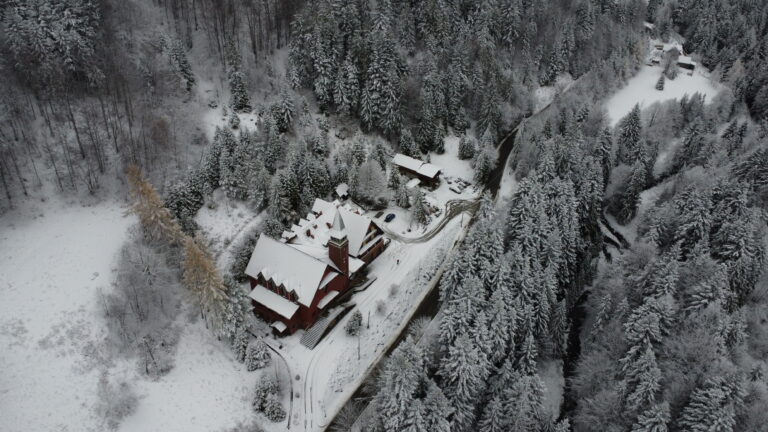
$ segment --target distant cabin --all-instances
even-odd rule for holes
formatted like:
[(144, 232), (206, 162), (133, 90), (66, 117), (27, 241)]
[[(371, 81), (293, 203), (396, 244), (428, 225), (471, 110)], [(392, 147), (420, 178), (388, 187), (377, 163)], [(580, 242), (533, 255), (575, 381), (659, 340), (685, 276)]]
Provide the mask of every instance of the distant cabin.
[(692, 57), (682, 55), (678, 57), (677, 62), (678, 66), (681, 68), (692, 71), (695, 70), (697, 63), (690, 58)]
[(419, 179), (421, 183), (428, 186), (435, 186), (439, 184), (439, 176), (441, 172), (441, 168), (435, 165), (398, 153), (393, 157), (392, 164), (397, 167), (402, 174), (413, 179)]

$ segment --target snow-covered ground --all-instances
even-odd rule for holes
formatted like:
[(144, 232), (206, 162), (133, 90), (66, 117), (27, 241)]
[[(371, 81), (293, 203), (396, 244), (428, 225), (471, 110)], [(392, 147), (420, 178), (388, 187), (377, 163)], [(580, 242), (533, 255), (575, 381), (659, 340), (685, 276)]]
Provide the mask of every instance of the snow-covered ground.
[(635, 76), (628, 81), (627, 85), (614, 94), (606, 103), (606, 107), (610, 124), (614, 126), (633, 109), (636, 104), (640, 104), (640, 108), (646, 108), (654, 103), (681, 98), (686, 95), (690, 96), (697, 92), (703, 94), (710, 103), (722, 87), (711, 79), (700, 65), (690, 77), (683, 69), (674, 80), (666, 80), (664, 90), (660, 91), (655, 89), (656, 84), (662, 73), (662, 67), (643, 65)]
[(261, 222), (261, 213), (257, 213), (245, 203), (227, 199), (222, 190), (218, 188), (213, 195), (211, 206), (205, 205), (197, 213), (195, 220), (208, 241), (211, 252), (218, 257), (240, 234), (252, 228)]
[(458, 157), (458, 150), (460, 137), (452, 135), (444, 138), (444, 144), (445, 152), (442, 154), (430, 153), (430, 159), (431, 163), (441, 168), (442, 172), (445, 176), (456, 177), (460, 178), (469, 182), (473, 182), (474, 170), (471, 164), (471, 160), (460, 160)]
[[(141, 398), (136, 412), (123, 422), (119, 430), (125, 432), (152, 431), (177, 432), (188, 431), (218, 431), (241, 422), (249, 422), (256, 415), (251, 408), (253, 389), (259, 377), (264, 373), (271, 374), (280, 373), (280, 361), (273, 361), (272, 365), (260, 371), (248, 372), (245, 367), (234, 359), (232, 352), (224, 343), (217, 340), (201, 321), (185, 326), (176, 354), (176, 364), (170, 373), (154, 382), (143, 380), (137, 382), (137, 392)], [(285, 431), (285, 423), (274, 424), (263, 418), (260, 422), (267, 431)], [(288, 382), (280, 382), (282, 389), (288, 388)], [(286, 404), (288, 399), (288, 392), (282, 391)]]
[(563, 400), (563, 394), (565, 381), (563, 375), (563, 364), (562, 360), (549, 360), (542, 363), (539, 367), (539, 374), (544, 385), (544, 416), (548, 415), (551, 419), (555, 420), (559, 417)]
[[(46, 431), (103, 431), (105, 427), (93, 411), (99, 402), (97, 385), (101, 372), (105, 367), (100, 347), (106, 331), (100, 316), (99, 292), (109, 292), (116, 255), (127, 237), (128, 227), (136, 221), (134, 217), (125, 215), (123, 205), (110, 201), (87, 207), (54, 199), (45, 202), (25, 203), (20, 208), (0, 218), (0, 338), (0, 430), (9, 432)], [(114, 365), (113, 374), (127, 365)]]
[(542, 86), (535, 90), (534, 95), (536, 102), (534, 111), (537, 112), (548, 106), (554, 99), (557, 95), (568, 89), (568, 87), (572, 85), (574, 81), (569, 73), (559, 75), (554, 84), (550, 86)]
[[(201, 124), (203, 127), (209, 140), (213, 139), (216, 127), (228, 127), (229, 117), (234, 114), (232, 110), (227, 107), (227, 116), (224, 115), (224, 109), (220, 104), (217, 108), (207, 109), (203, 114)], [(252, 132), (256, 130), (258, 126), (259, 118), (257, 114), (253, 113), (241, 113), (236, 115), (238, 115), (240, 122), (239, 129), (235, 130), (236, 136), (238, 130), (246, 128)]]
[(364, 327), (359, 338), (348, 336), (343, 328), (352, 313), (346, 315), (313, 351), (300, 344), (301, 332), (289, 337), (276, 340), (271, 345), (282, 345), (281, 352), (285, 357), (293, 378), (293, 389), (296, 396), (293, 403), (292, 424), (297, 430), (320, 431), (326, 426), (361, 381), (365, 372), (373, 362), (381, 356), (401, 325), (408, 315), (419, 303), (418, 299), (424, 294), (427, 281), (444, 260), (444, 255), (461, 233), (461, 218), (455, 218), (434, 238), (424, 243), (404, 244), (393, 240), (389, 247), (369, 266), (369, 276), (377, 280), (365, 290), (355, 294), (350, 300), (362, 314)]

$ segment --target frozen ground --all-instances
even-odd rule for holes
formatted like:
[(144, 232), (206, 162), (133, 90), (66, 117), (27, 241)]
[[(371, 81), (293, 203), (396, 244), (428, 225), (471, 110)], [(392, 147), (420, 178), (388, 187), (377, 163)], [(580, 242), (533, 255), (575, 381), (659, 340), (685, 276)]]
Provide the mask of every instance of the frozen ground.
[[(207, 109), (203, 114), (201, 123), (209, 140), (213, 139), (216, 127), (228, 127), (229, 117), (234, 114), (232, 110), (227, 107), (227, 116), (224, 115), (224, 109), (220, 104), (217, 108)], [(236, 137), (239, 130), (246, 128), (252, 132), (253, 132), (257, 129), (259, 118), (255, 113), (242, 113), (237, 114), (240, 120), (240, 125), (238, 129), (234, 130)]]
[(554, 84), (550, 86), (542, 86), (535, 90), (534, 95), (536, 100), (535, 113), (547, 107), (554, 99), (558, 94), (568, 89), (568, 88), (574, 81), (570, 74), (566, 74), (559, 75)]
[(26, 203), (20, 208), (0, 218), (0, 363), (0, 430), (8, 432), (49, 431), (101, 431), (105, 429), (93, 410), (98, 403), (97, 384), (101, 371), (106, 367), (100, 345), (105, 333), (100, 317), (99, 292), (110, 290), (115, 256), (126, 238), (128, 228), (135, 220), (124, 215), (126, 209), (112, 201), (88, 207), (53, 200), (43, 203)]
[(640, 104), (641, 108), (646, 108), (654, 103), (675, 99), (680, 99), (686, 95), (692, 95), (697, 92), (703, 94), (710, 103), (720, 90), (720, 85), (711, 80), (701, 66), (690, 76), (682, 70), (674, 80), (666, 80), (664, 90), (660, 91), (655, 89), (656, 84), (662, 72), (662, 67), (644, 65), (635, 76), (628, 81), (627, 85), (614, 94), (606, 103), (606, 108), (610, 124), (614, 126), (633, 109), (636, 104)]
[[(253, 389), (260, 375), (280, 372), (281, 363), (274, 360), (271, 366), (260, 371), (248, 372), (243, 364), (238, 363), (225, 343), (219, 342), (200, 321), (185, 327), (176, 354), (176, 365), (170, 373), (155, 382), (143, 380), (137, 382), (136, 389), (141, 398), (136, 412), (123, 422), (119, 430), (123, 432), (155, 431), (172, 432), (201, 432), (218, 431), (241, 422), (249, 422), (255, 415), (251, 408)], [(284, 431), (286, 423), (274, 424), (262, 417), (259, 421), (267, 431)], [(282, 390), (288, 388), (288, 382), (280, 382)], [(282, 391), (286, 404), (288, 399), (288, 392)]]
[(474, 171), (471, 165), (471, 160), (460, 160), (458, 157), (458, 149), (460, 137), (452, 135), (444, 139), (445, 152), (441, 155), (436, 153), (430, 153), (430, 157), (431, 163), (441, 168), (444, 175), (454, 177), (458, 177), (472, 183), (474, 175)]
[(240, 234), (256, 226), (261, 220), (261, 213), (257, 213), (243, 202), (227, 199), (222, 190), (218, 189), (214, 193), (211, 200), (212, 206), (204, 205), (197, 213), (195, 220), (208, 241), (212, 253), (218, 257)]

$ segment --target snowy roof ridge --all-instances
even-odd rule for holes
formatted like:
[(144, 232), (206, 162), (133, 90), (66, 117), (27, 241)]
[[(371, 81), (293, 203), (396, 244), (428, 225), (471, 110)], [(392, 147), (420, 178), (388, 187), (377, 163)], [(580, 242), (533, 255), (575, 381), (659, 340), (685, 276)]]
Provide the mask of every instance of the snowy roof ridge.
[(431, 178), (435, 177), (441, 170), (441, 168), (437, 166), (405, 155), (398, 152), (393, 158), (392, 162), (396, 165), (418, 173), (419, 174)]

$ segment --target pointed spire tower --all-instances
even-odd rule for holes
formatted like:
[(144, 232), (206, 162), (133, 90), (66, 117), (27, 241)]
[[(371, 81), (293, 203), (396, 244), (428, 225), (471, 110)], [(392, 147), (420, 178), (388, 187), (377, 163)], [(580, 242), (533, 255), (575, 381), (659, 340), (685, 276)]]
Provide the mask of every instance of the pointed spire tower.
[(345, 274), (349, 274), (349, 263), (348, 242), (346, 230), (341, 214), (340, 210), (337, 209), (333, 224), (330, 231), (330, 238), (328, 242), (328, 248), (329, 258), (340, 271)]

